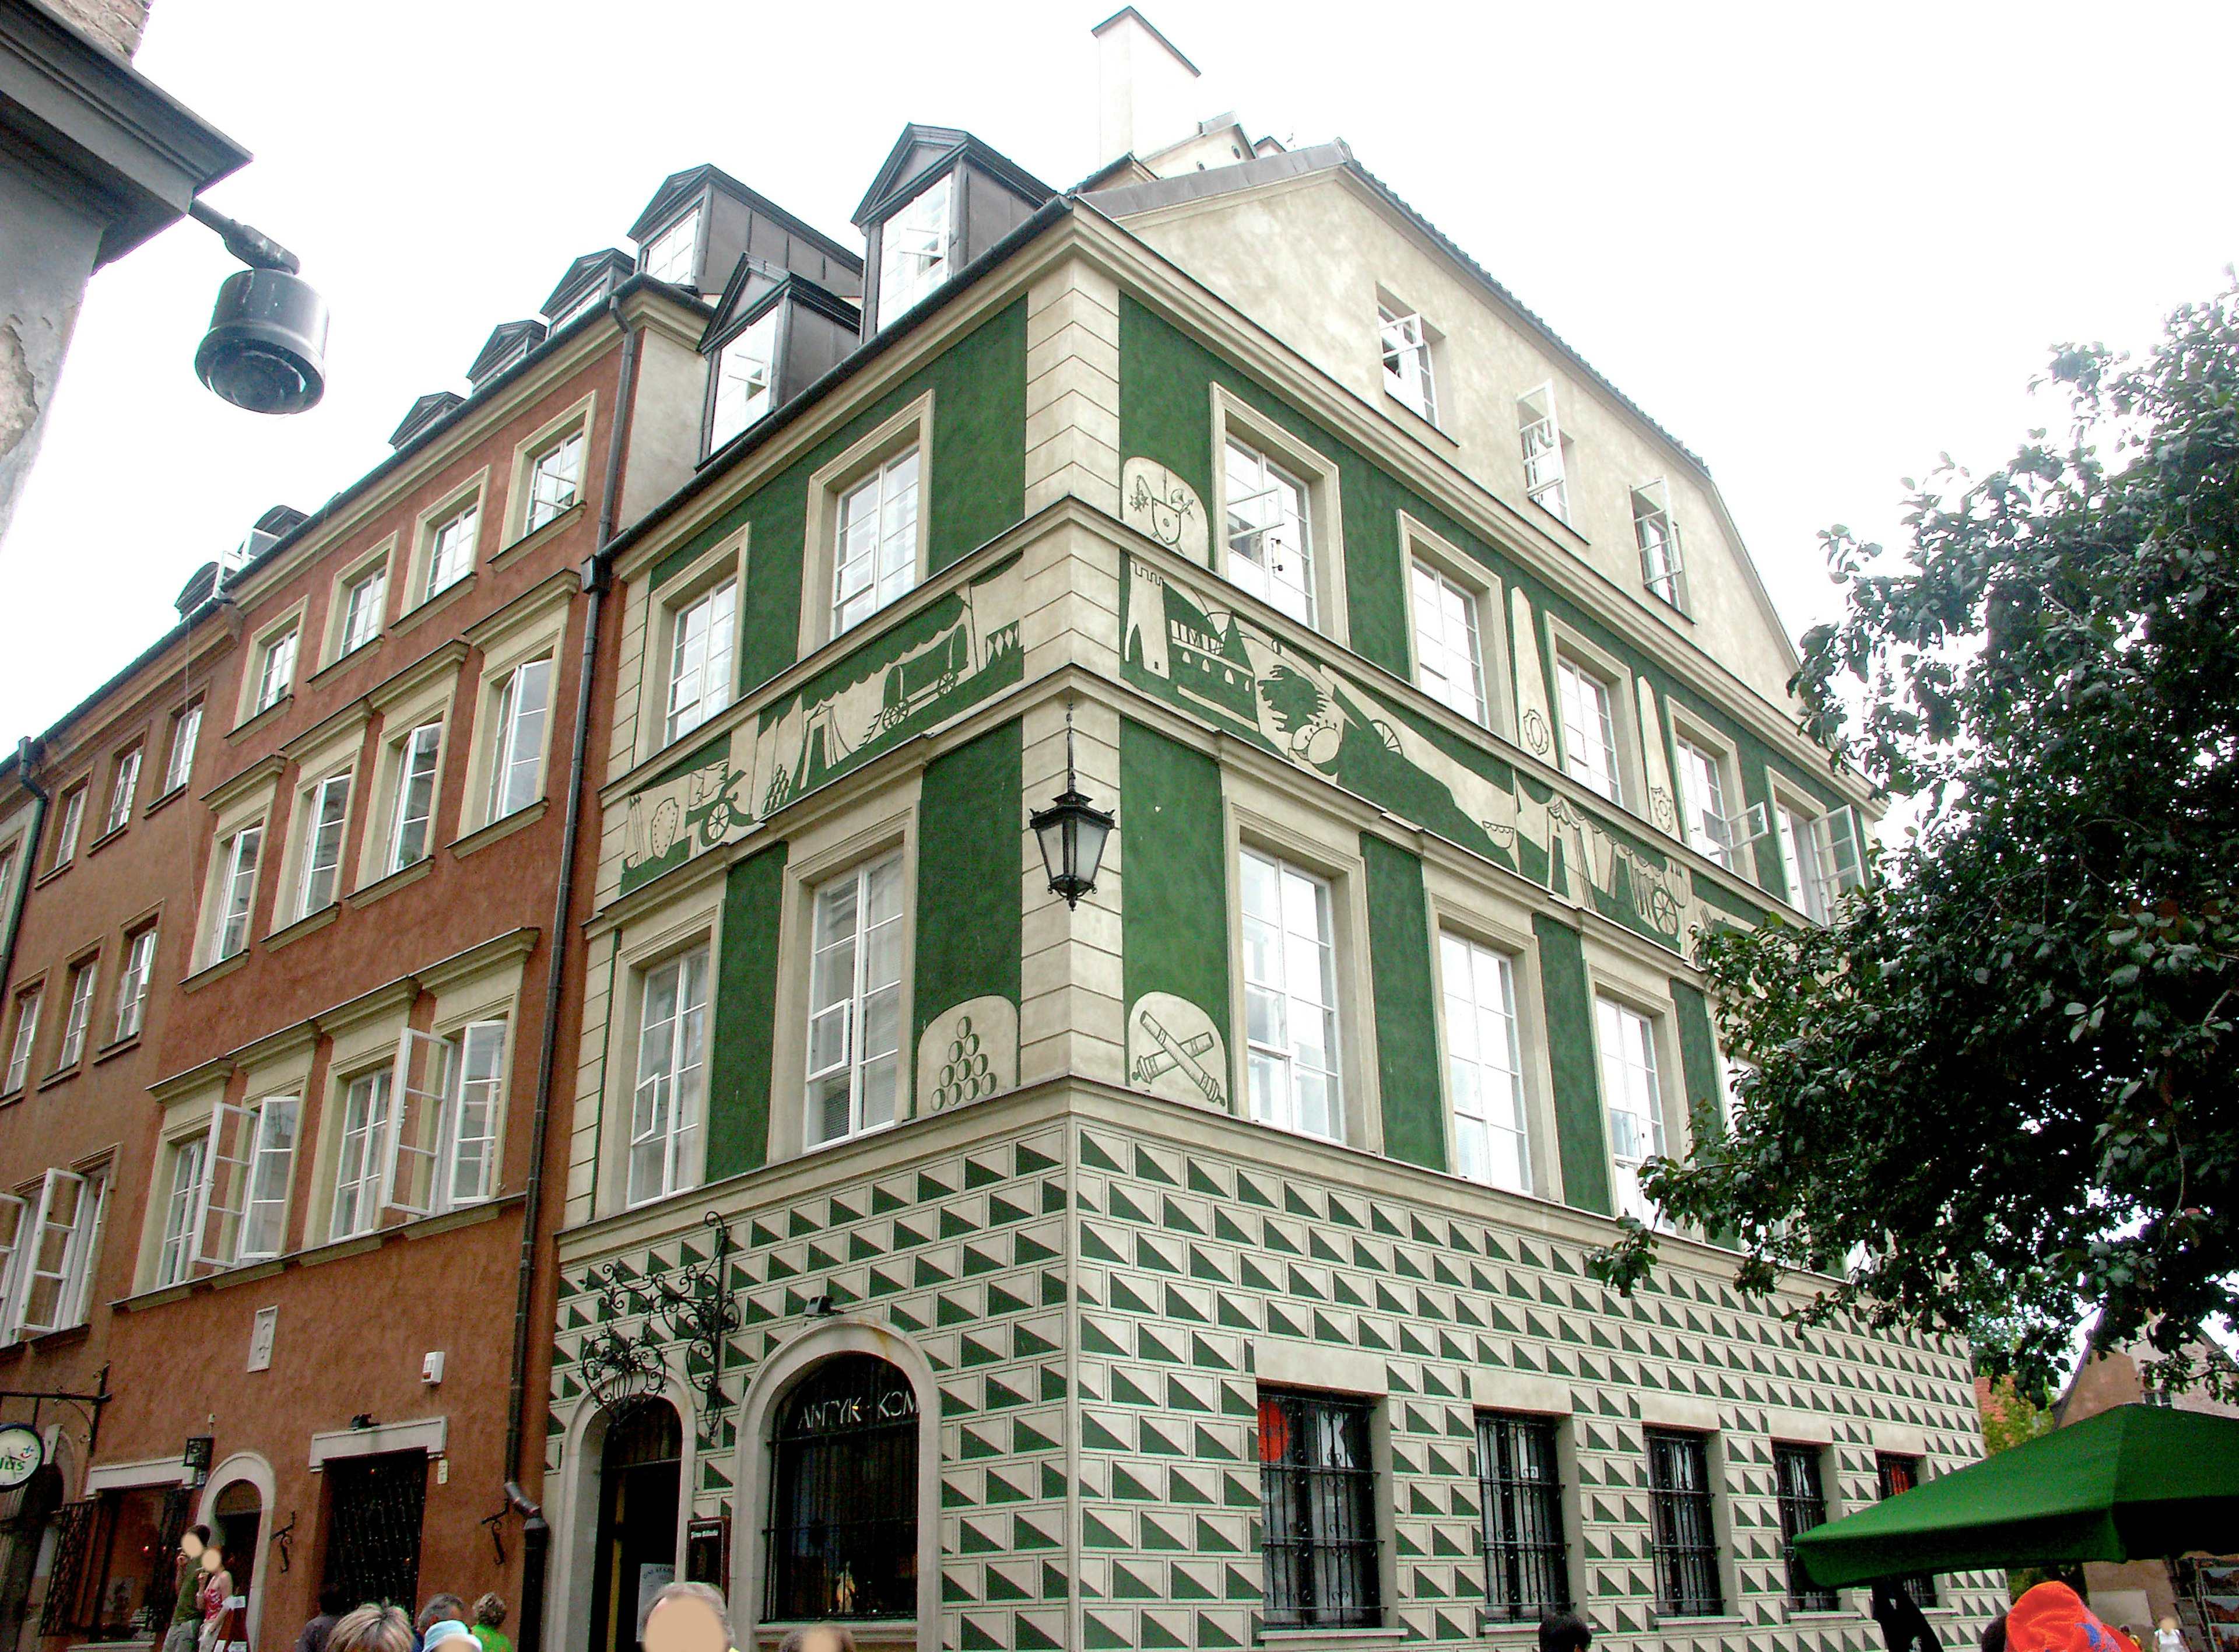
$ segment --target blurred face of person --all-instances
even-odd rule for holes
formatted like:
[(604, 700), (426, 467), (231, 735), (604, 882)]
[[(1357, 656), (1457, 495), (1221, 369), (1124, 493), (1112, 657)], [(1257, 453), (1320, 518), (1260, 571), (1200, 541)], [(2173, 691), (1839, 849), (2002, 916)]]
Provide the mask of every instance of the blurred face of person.
[(839, 1636), (832, 1629), (819, 1628), (809, 1630), (804, 1636), (801, 1645), (801, 1652), (840, 1652), (840, 1643)]
[(728, 1652), (720, 1620), (708, 1602), (685, 1595), (662, 1601), (648, 1615), (642, 1643), (646, 1652)]
[(203, 1541), (195, 1532), (189, 1531), (184, 1534), (181, 1541), (180, 1550), (182, 1555), (189, 1560), (198, 1561), (205, 1549)]
[(200, 1566), (205, 1573), (215, 1575), (223, 1569), (223, 1560), (222, 1552), (215, 1544), (203, 1549), (200, 1557)]

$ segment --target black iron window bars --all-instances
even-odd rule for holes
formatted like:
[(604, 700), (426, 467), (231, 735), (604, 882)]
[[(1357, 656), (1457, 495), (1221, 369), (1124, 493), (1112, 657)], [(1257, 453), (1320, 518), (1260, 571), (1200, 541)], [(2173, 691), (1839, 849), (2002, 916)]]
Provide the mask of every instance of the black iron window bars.
[(1477, 1416), (1478, 1462), (1488, 1617), (1505, 1622), (1534, 1622), (1546, 1614), (1571, 1609), (1555, 1421), (1546, 1417), (1484, 1412)]
[(1262, 1387), (1259, 1393), (1259, 1434), (1261, 1471), (1266, 1628), (1280, 1629), (1377, 1627), (1382, 1620), (1369, 1402)]
[(1651, 1532), (1658, 1610), (1675, 1616), (1712, 1616), (1724, 1611), (1708, 1465), (1707, 1442), (1703, 1435), (1652, 1429), (1646, 1430), (1651, 1489)]

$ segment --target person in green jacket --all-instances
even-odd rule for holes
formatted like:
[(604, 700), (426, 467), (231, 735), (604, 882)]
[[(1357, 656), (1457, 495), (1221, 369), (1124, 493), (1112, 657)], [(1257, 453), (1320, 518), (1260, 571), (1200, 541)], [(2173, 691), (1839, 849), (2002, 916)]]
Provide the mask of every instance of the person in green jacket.
[(513, 1652), (512, 1642), (502, 1628), (508, 1614), (504, 1599), (493, 1591), (483, 1594), (474, 1603), (471, 1633), (484, 1652)]
[(211, 1535), (209, 1526), (197, 1523), (183, 1534), (176, 1565), (178, 1579), (175, 1608), (168, 1626), (162, 1652), (194, 1652), (203, 1618), (198, 1595), (203, 1581), (200, 1560)]

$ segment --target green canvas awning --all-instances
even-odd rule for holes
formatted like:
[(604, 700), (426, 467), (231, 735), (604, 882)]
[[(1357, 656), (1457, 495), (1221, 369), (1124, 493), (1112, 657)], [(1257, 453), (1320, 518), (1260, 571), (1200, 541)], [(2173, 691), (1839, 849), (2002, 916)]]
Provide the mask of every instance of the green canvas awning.
[(1818, 1587), (1832, 1589), (1917, 1573), (2005, 1569), (2056, 1562), (2169, 1556), (2193, 1551), (2222, 1554), (2239, 1550), (2239, 1420), (2144, 1404), (2126, 1404), (1992, 1456), (1797, 1536), (1795, 1551)]

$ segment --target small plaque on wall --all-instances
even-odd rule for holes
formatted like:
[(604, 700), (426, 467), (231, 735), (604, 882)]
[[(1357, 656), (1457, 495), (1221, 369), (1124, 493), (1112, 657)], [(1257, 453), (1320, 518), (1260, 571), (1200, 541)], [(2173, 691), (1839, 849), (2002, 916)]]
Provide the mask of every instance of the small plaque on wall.
[(726, 1514), (711, 1516), (694, 1517), (689, 1522), (687, 1533), (684, 1574), (685, 1581), (707, 1583), (728, 1595), (729, 1515)]

